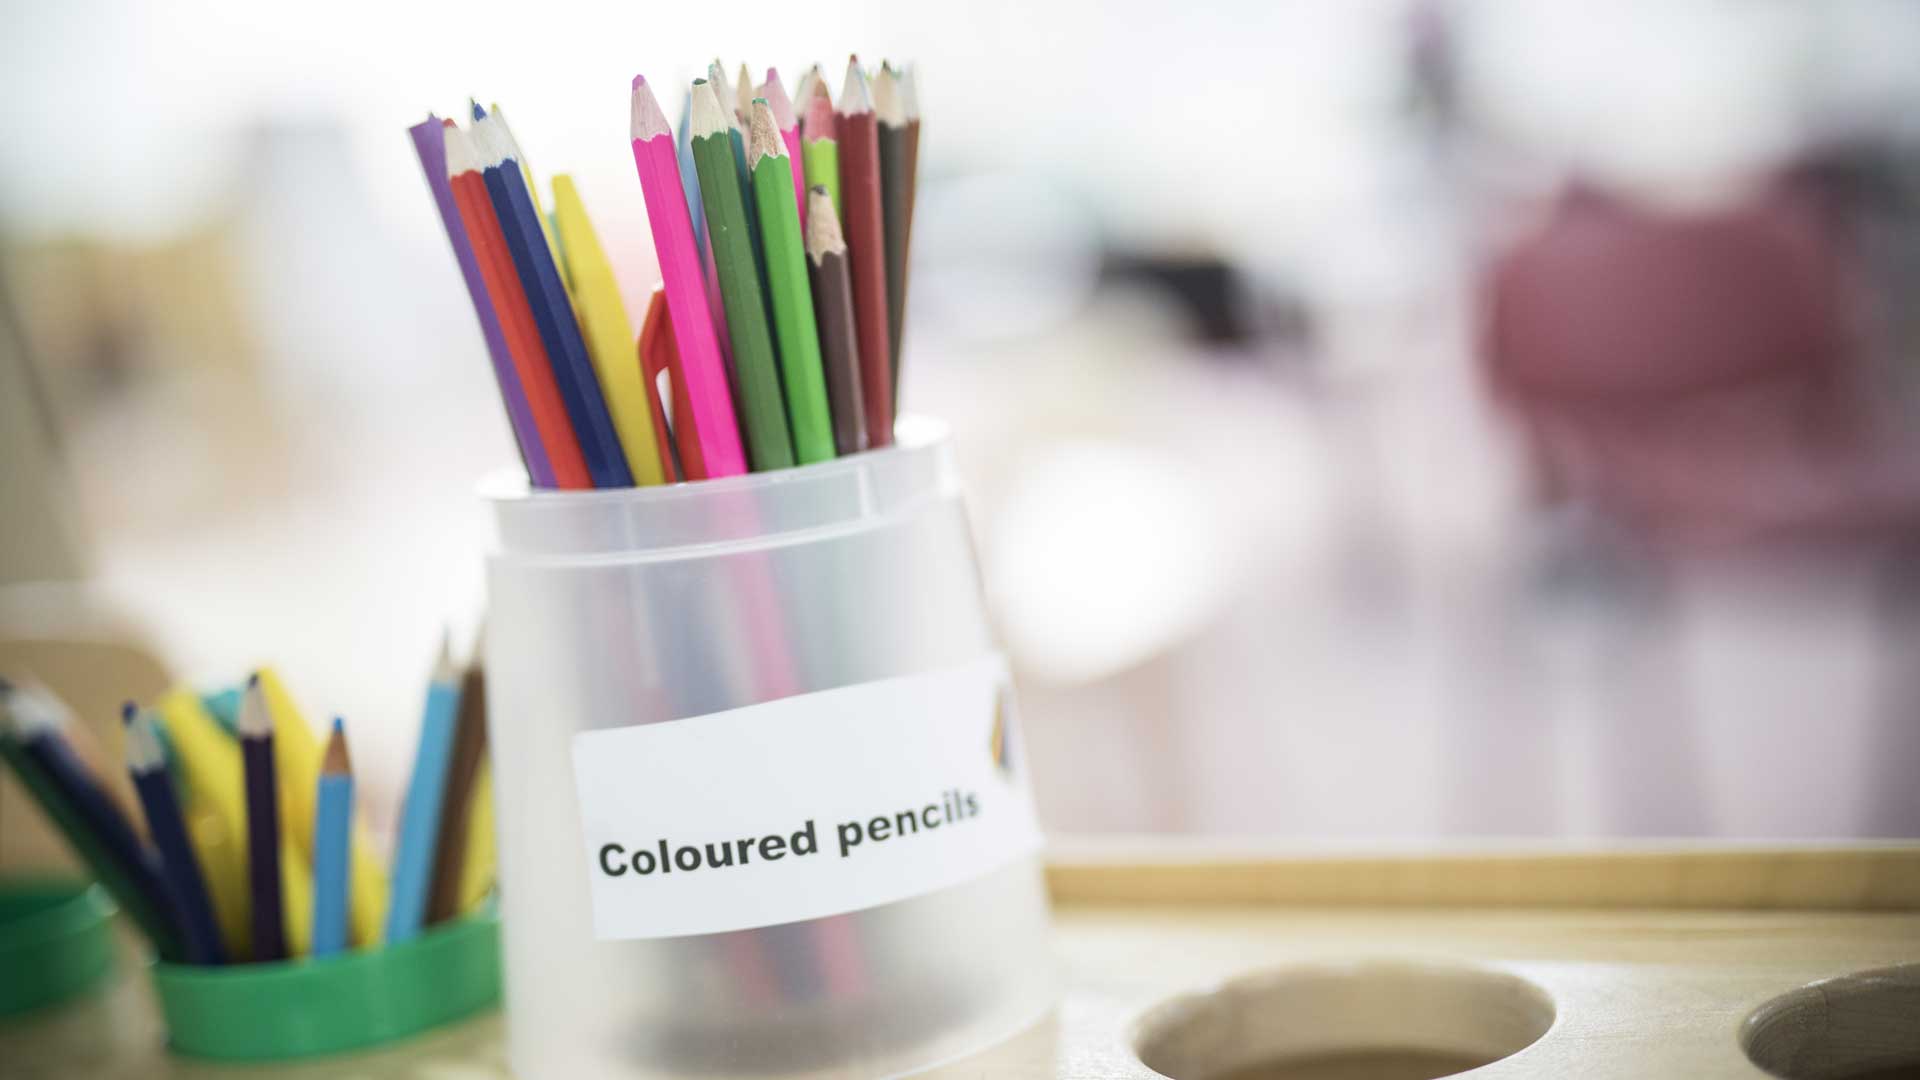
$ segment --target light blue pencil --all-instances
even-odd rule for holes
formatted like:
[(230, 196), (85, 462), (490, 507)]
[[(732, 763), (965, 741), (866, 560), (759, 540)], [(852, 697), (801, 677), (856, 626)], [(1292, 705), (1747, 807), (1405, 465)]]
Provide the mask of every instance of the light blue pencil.
[(336, 716), (324, 753), (317, 788), (313, 855), (314, 891), (311, 955), (317, 958), (339, 953), (347, 947), (351, 881), (350, 841), (352, 822), (354, 783), (341, 719)]
[(439, 817), (450, 759), (458, 702), (458, 674), (451, 659), (449, 643), (443, 638), (441, 651), (430, 681), (423, 716), (420, 739), (402, 809), (399, 835), (392, 866), (391, 897), (386, 934), (388, 944), (403, 942), (421, 933), (429, 896)]
[(679, 166), (683, 190), (689, 206), (690, 216), (694, 231), (696, 249), (705, 249), (705, 228), (703, 202), (698, 185), (697, 173), (692, 153), (690, 137), (690, 114), (692, 95), (685, 89), (686, 85), (683, 79), (682, 108), (680, 112), (676, 140), (676, 156)]

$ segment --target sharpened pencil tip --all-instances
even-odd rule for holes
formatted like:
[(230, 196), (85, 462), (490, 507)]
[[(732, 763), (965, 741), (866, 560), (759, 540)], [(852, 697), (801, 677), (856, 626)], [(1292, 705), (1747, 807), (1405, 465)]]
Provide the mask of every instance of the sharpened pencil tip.
[(249, 674), (247, 686), (249, 690), (258, 686), (260, 677), (257, 671)]
[(121, 716), (124, 725), (131, 726), (138, 716), (139, 708), (135, 702), (128, 700), (122, 704)]

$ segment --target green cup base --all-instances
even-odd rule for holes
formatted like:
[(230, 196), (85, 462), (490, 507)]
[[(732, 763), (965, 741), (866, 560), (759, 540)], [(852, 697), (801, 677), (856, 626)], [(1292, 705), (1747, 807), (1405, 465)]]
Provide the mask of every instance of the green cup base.
[(150, 969), (173, 1051), (213, 1059), (263, 1061), (320, 1055), (376, 1046), (469, 1016), (498, 1002), (500, 991), (499, 918), (490, 911), (438, 926), (407, 943), (345, 953), (325, 959), (209, 967), (155, 962)]
[(0, 882), (0, 1017), (11, 1016), (69, 999), (96, 986), (112, 970), (114, 950), (111, 922), (115, 907), (102, 888), (87, 883), (46, 879), (8, 879)]

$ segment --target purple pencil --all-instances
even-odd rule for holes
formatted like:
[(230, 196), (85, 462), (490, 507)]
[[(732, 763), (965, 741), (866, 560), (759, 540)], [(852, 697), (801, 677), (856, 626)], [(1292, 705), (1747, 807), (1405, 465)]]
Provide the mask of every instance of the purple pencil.
[(556, 487), (556, 478), (540, 438), (498, 319), (450, 187), (444, 143), (444, 121), (430, 114), (427, 120), (409, 129), (425, 174), (480, 324), (515, 439), (534, 486), (545, 488)]
[(248, 851), (248, 873), (251, 902), (252, 960), (261, 963), (286, 959), (285, 913), (281, 879), (280, 838), (272, 719), (257, 675), (251, 677), (242, 701), (237, 726), (243, 761)]

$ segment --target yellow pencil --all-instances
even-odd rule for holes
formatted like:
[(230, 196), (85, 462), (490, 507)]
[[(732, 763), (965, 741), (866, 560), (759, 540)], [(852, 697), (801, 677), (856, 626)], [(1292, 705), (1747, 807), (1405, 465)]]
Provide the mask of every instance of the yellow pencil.
[[(305, 867), (312, 863), (318, 779), (325, 750), (272, 667), (259, 668), (260, 683), (274, 723), (275, 764), (279, 777), (283, 849), (295, 851)], [(361, 947), (381, 941), (389, 896), (388, 872), (357, 814), (351, 840), (351, 890), (349, 921), (351, 942)], [(301, 920), (310, 919), (312, 905), (299, 909)], [(293, 895), (288, 893), (289, 917), (293, 918)]]
[(637, 485), (662, 484), (664, 477), (640, 366), (635, 359), (635, 336), (613, 275), (572, 178), (563, 174), (553, 177), (554, 212), (575, 311), (627, 461)]
[[(219, 727), (193, 692), (176, 689), (165, 694), (155, 706), (185, 774), (190, 831), (204, 865), (223, 939), (234, 956), (250, 955), (250, 932), (246, 929), (248, 910), (244, 887), (246, 814), (240, 750), (235, 740)], [(281, 848), (281, 873), (289, 951), (294, 955), (305, 955), (311, 942), (312, 890), (311, 871), (298, 850), (283, 841)], [(210, 814), (218, 824), (203, 820)], [(202, 818), (198, 828), (191, 821)]]
[(468, 850), (462, 868), (459, 892), (458, 911), (465, 912), (472, 910), (492, 891), (495, 877), (496, 856), (493, 803), (490, 772), (490, 759), (483, 758), (474, 782), (467, 840)]

